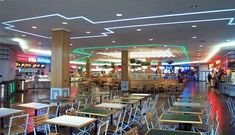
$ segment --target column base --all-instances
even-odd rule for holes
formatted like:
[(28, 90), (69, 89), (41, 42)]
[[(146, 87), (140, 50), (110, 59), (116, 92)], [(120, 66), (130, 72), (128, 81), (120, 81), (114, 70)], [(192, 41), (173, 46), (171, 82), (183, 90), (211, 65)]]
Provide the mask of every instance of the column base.
[(50, 99), (52, 100), (56, 100), (58, 96), (67, 97), (69, 97), (70, 93), (70, 89), (68, 88), (51, 88), (50, 93)]

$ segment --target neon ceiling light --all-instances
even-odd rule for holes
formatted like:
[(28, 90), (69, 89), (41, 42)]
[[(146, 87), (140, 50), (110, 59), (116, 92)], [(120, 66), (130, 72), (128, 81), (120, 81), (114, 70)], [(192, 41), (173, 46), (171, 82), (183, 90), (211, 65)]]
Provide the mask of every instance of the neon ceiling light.
[[(98, 49), (124, 49), (140, 47), (164, 47), (165, 49), (165, 44), (146, 44), (142, 45), (136, 44), (138, 45), (133, 44), (131, 45), (125, 45), (111, 46), (107, 46), (95, 47), (97, 46), (93, 47), (90, 47), (78, 48), (72, 51), (72, 52), (76, 53), (80, 55), (86, 55), (83, 57), (87, 58), (94, 55), (94, 54), (87, 52), (85, 51), (89, 50), (90, 51)], [(168, 47), (175, 48), (180, 48), (178, 49), (182, 50), (183, 54), (185, 55), (186, 59), (182, 60), (179, 61), (182, 62), (189, 62), (190, 60), (188, 53), (184, 45), (180, 46), (181, 45), (167, 45)], [(79, 60), (84, 59), (82, 58), (78, 58), (80, 59), (76, 59)], [(87, 55), (85, 54), (89, 54), (89, 56)], [(88, 57), (85, 57), (86, 56)]]
[[(143, 51), (131, 51), (130, 54), (130, 58), (170, 58), (175, 57), (173, 53), (169, 50), (171, 49), (167, 49), (165, 50), (159, 50)], [(121, 53), (120, 51), (118, 52), (98, 52), (95, 54), (99, 54), (109, 56), (114, 58), (118, 58), (121, 59)]]
[[(6, 29), (17, 32), (34, 36), (44, 38), (49, 39), (52, 38), (44, 35), (42, 35), (16, 29), (15, 25), (11, 24), (14, 23), (33, 20), (39, 19), (53, 17), (60, 17), (67, 20), (71, 20), (82, 19), (90, 23), (95, 25), (99, 24), (103, 24), (119, 22), (132, 21), (142, 20), (149, 19), (154, 19), (170, 17), (188, 16), (191, 15), (210, 14), (214, 13), (231, 12), (235, 11), (235, 9), (223, 9), (221, 10), (202, 11), (196, 12), (183, 13), (175, 14), (162, 15), (154, 16), (140, 17), (134, 18), (120, 19), (114, 20), (100, 21), (96, 21), (96, 22), (91, 20), (86, 17), (82, 16), (72, 17), (67, 17), (60, 14), (52, 14), (40, 16), (33, 17), (21, 19), (14, 20), (10, 21), (2, 22), (2, 24), (6, 26), (5, 29)], [(98, 35), (84, 36), (79, 36), (71, 37), (71, 39), (82, 39), (87, 38), (104, 37), (109, 36), (107, 35), (112, 34), (115, 32), (111, 30), (126, 28), (141, 27), (151, 26), (170, 25), (177, 24), (196, 23), (204, 22), (221, 21), (225, 21), (229, 20), (228, 25), (235, 25), (234, 18), (235, 17), (230, 17), (226, 18), (216, 18), (210, 19), (196, 20), (186, 21), (170, 22), (156, 23), (148, 24), (130, 25), (114, 27), (107, 27), (103, 29), (107, 32), (103, 32)]]

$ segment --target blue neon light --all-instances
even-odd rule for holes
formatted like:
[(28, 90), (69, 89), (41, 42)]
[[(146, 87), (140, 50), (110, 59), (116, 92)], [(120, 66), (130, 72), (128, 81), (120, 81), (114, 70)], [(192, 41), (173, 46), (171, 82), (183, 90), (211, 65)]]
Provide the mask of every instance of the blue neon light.
[(41, 57), (37, 57), (36, 61), (38, 62), (36, 63), (51, 63), (51, 59), (49, 58)]
[[(60, 17), (67, 20), (83, 19), (83, 20), (87, 21), (92, 24), (101, 24), (118, 22), (131, 21), (142, 20), (147, 19), (162, 18), (171, 17), (186, 16), (190, 15), (209, 14), (213, 13), (230, 12), (235, 11), (235, 9), (222, 9), (220, 10), (203, 11), (195, 12), (184, 13), (174, 14), (162, 15), (154, 16), (140, 17), (134, 18), (120, 19), (116, 20), (100, 21), (95, 22), (83, 16), (71, 17), (67, 17), (60, 14), (54, 14), (39, 16), (21, 19), (14, 20), (10, 21), (2, 22), (2, 24), (6, 26), (5, 29), (6, 29), (17, 32), (34, 36), (43, 38), (50, 39), (51, 37), (46, 36), (29, 32), (16, 29), (15, 30), (15, 25), (10, 24), (13, 23), (19, 22), (32, 20), (44, 18), (55, 17), (55, 16)], [(235, 25), (235, 21), (234, 17), (230, 17), (226, 18), (220, 18), (208, 19), (198, 20), (184, 21), (172, 22), (156, 23), (148, 24), (132, 25), (113, 27), (107, 27), (103, 29), (107, 32), (103, 32), (98, 35), (87, 36), (83, 36), (71, 37), (71, 39), (82, 39), (86, 38), (105, 37), (109, 35), (109, 34), (113, 34), (115, 29), (129, 28), (140, 27), (152, 26), (169, 25), (177, 24), (196, 23), (204, 22), (221, 21), (229, 21), (227, 25)]]

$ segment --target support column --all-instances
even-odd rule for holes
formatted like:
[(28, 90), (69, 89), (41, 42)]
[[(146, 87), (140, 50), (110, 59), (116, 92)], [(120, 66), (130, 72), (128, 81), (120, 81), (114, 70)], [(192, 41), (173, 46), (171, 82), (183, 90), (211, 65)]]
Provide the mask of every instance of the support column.
[(69, 47), (70, 39), (70, 31), (62, 28), (57, 28), (59, 29), (53, 29), (52, 32), (52, 44), (51, 69), (51, 99), (57, 99), (58, 96), (64, 97), (68, 97), (69, 95), (70, 83), (69, 68), (69, 64), (70, 46)]
[(122, 62), (122, 73), (121, 71), (122, 77), (122, 81), (127, 81), (128, 83), (128, 87), (126, 87), (126, 82), (124, 82), (120, 85), (123, 85), (120, 87), (124, 88), (126, 88), (122, 90), (127, 90), (129, 89), (131, 85), (130, 82), (131, 84), (130, 79), (130, 54), (128, 50), (124, 50), (123, 52), (122, 50), (122, 58), (121, 56)]
[(113, 61), (111, 64), (112, 70), (113, 75), (116, 71), (115, 70), (115, 63)]
[(90, 59), (86, 59), (86, 78), (89, 79), (91, 78), (91, 60)]
[(147, 68), (145, 72), (147, 73), (151, 73), (151, 62), (151, 58), (146, 58), (146, 62), (150, 63), (148, 66), (147, 64)]

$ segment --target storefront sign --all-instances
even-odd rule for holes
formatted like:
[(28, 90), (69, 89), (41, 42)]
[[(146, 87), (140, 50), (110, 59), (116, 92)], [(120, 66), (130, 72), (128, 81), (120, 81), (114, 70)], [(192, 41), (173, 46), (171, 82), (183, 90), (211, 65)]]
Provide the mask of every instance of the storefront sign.
[(19, 54), (17, 57), (17, 61), (20, 62), (24, 62), (39, 63), (51, 63), (51, 59), (48, 57), (41, 57), (30, 55), (25, 55)]

